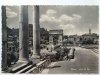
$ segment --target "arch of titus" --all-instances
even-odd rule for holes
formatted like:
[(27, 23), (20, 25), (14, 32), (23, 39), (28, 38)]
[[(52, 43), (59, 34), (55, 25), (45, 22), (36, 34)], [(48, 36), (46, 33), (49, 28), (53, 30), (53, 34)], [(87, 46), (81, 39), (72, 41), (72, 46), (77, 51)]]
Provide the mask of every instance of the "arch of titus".
[(50, 44), (53, 45), (51, 44), (56, 45), (63, 45), (63, 30), (61, 29), (57, 29), (59, 30), (50, 30), (49, 33), (49, 44)]
[[(28, 13), (29, 9), (28, 11), (28, 6), (20, 6), (19, 9), (19, 24), (20, 22), (19, 27), (19, 61), (17, 62), (28, 62), (30, 61), (29, 54), (28, 45), (29, 41), (28, 37), (29, 39), (29, 35), (28, 32), (29, 34), (28, 26), (29, 28), (28, 24), (29, 26), (28, 22), (29, 18), (28, 17)], [(33, 6), (33, 13), (34, 11), (33, 16), (33, 54), (31, 58), (39, 58), (40, 54), (40, 33), (39, 18), (39, 6)], [(2, 27), (3, 25), (2, 29), (3, 28), (2, 32), (3, 30), (3, 36), (2, 34), (3, 41), (2, 39), (3, 43), (2, 58), (2, 68), (6, 68), (7, 66), (7, 38), (6, 34), (7, 36), (7, 32), (6, 27), (7, 29), (6, 24), (6, 7), (4, 6), (2, 6), (2, 17), (3, 15), (2, 20)]]

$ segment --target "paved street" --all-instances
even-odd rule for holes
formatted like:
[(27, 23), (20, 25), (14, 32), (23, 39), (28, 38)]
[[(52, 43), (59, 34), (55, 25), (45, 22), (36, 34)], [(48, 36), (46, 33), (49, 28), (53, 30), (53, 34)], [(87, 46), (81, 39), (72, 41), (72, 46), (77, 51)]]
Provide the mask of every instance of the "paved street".
[(74, 73), (98, 73), (98, 68), (99, 64), (98, 66), (98, 61), (99, 57), (98, 59), (98, 54), (97, 54), (90, 50), (83, 48), (78, 47), (74, 48), (76, 49), (75, 55), (75, 59), (73, 59), (69, 61), (67, 60), (68, 61), (64, 61), (52, 62), (48, 67), (48, 68), (43, 70), (42, 73), (43, 74), (59, 74)]

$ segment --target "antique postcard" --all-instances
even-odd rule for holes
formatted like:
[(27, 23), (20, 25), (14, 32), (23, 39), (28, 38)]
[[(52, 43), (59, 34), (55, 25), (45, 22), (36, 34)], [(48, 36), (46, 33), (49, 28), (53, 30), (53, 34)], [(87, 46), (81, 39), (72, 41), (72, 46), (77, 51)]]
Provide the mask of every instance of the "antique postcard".
[(57, 4), (51, 5), (29, 5), (31, 4), (23, 5), (3, 5), (2, 3), (1, 8), (1, 25), (2, 29), (1, 34), (2, 32), (1, 39), (2, 37), (1, 52), (1, 73), (4, 74), (55, 74), (99, 74), (99, 6), (98, 4), (94, 4), (88, 5), (89, 4), (83, 5), (76, 5), (72, 4), (70, 5), (66, 4), (62, 5), (55, 5)]

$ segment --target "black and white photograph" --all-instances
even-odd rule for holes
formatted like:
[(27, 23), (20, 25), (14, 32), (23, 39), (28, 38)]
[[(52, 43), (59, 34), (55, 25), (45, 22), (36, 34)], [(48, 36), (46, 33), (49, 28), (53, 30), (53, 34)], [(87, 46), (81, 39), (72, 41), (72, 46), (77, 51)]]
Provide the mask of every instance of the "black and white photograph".
[(98, 74), (99, 72), (99, 6), (97, 5), (51, 5), (53, 6), (47, 5), (17, 5), (19, 6), (13, 5), (14, 6), (6, 5), (2, 5), (1, 10), (1, 16), (2, 22), (1, 20), (2, 26), (2, 49), (1, 72), (5, 74), (33, 74)]

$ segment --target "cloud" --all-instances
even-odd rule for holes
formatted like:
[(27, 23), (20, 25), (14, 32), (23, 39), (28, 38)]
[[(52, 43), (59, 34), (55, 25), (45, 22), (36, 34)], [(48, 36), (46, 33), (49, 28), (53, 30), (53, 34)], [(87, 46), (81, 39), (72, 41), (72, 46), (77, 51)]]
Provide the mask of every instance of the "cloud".
[(55, 14), (56, 16), (56, 11), (51, 9), (47, 10), (45, 14), (41, 15), (40, 20), (40, 22), (56, 22), (56, 24), (58, 20), (56, 19)]
[(76, 28), (75, 25), (71, 24), (68, 24), (64, 25), (59, 25), (60, 27), (58, 28), (62, 28), (65, 35), (66, 33), (68, 36), (68, 32), (70, 34), (74, 32), (75, 28)]
[(82, 17), (81, 16), (77, 14), (73, 14), (72, 16), (73, 18), (73, 22), (79, 22), (80, 21)]
[(77, 14), (73, 14), (69, 16), (70, 15), (64, 14), (62, 14), (58, 16), (56, 15), (60, 12), (57, 13), (57, 11), (51, 9), (47, 10), (45, 14), (42, 14), (40, 18), (40, 22), (44, 24), (44, 23), (48, 24), (52, 24), (52, 25), (48, 27), (51, 27), (52, 30), (52, 27), (55, 27), (59, 29), (63, 29), (64, 31), (65, 33), (67, 29), (67, 31), (74, 30), (75, 29), (75, 25), (77, 25), (80, 21), (82, 17), (81, 16)]
[(81, 19), (82, 17), (81, 16), (77, 14), (73, 14), (73, 17), (76, 18)]
[(58, 12), (52, 9), (48, 9), (45, 14), (41, 15), (40, 20), (40, 22), (53, 22), (61, 24), (73, 23), (74, 22), (79, 22), (82, 17), (81, 16), (77, 14), (73, 14), (70, 16), (66, 14), (63, 14), (58, 17), (56, 17), (58, 13), (56, 13)]
[(56, 10), (50, 9), (46, 11), (46, 14), (49, 16), (54, 16), (54, 14), (58, 13), (55, 11)]
[(6, 7), (6, 13), (8, 18), (13, 18), (17, 16), (17, 13), (11, 10), (10, 8)]
[(63, 14), (58, 18), (58, 22), (61, 24), (66, 24), (70, 23), (73, 19), (73, 17)]
[(68, 24), (66, 25), (60, 25), (60, 27), (62, 27), (64, 29), (74, 29), (75, 27), (76, 26), (72, 24)]
[(40, 22), (56, 22), (57, 24), (57, 20), (58, 21), (55, 17), (46, 15), (42, 15), (40, 19)]

